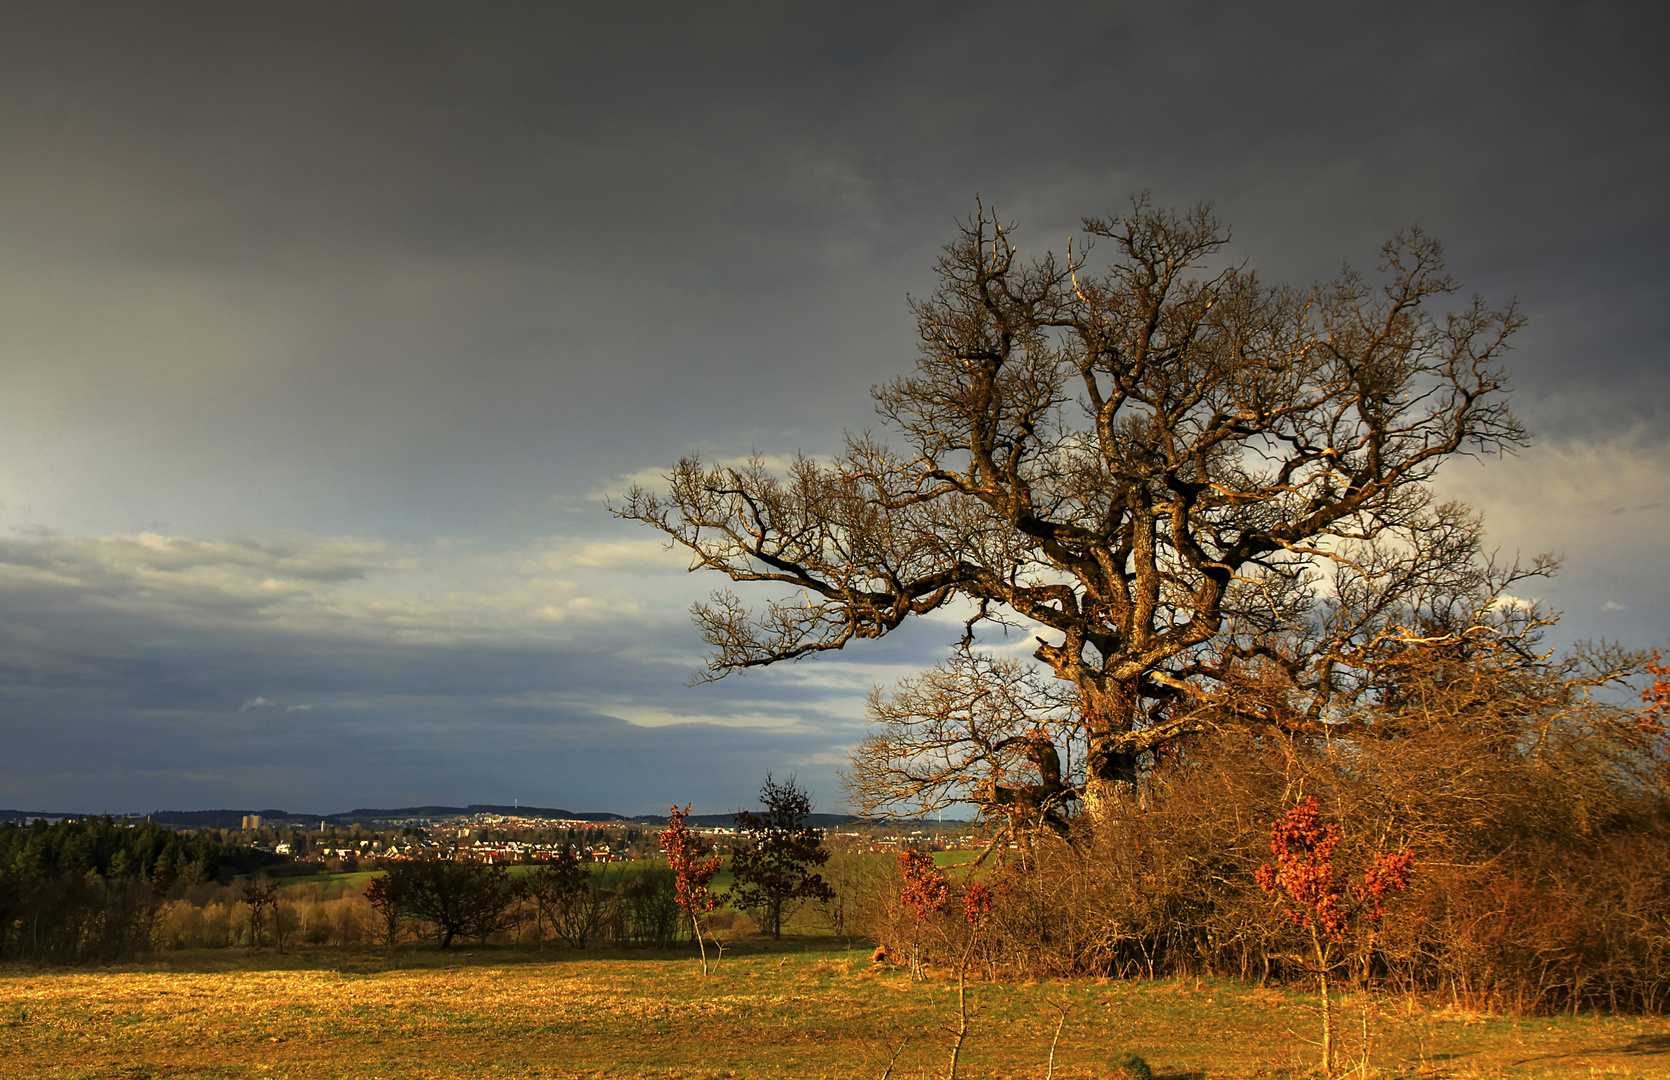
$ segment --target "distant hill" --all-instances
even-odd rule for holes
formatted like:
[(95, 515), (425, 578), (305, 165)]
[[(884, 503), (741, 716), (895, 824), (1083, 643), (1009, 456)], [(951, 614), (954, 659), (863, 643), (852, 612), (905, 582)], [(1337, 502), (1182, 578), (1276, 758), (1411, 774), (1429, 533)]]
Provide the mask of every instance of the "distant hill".
[[(221, 809), (197, 811), (155, 811), (150, 814), (132, 811), (108, 815), (118, 819), (125, 817), (131, 820), (149, 819), (156, 823), (176, 828), (239, 828), (244, 815), (260, 814), (264, 821), (280, 822), (305, 820), (280, 809), (240, 810)], [(82, 811), (59, 811), (0, 809), (0, 822), (22, 822), (35, 818), (55, 820), (106, 816)]]
[[(130, 818), (148, 818), (155, 823), (175, 828), (238, 829), (246, 815), (259, 815), (266, 826), (301, 826), (323, 822), (334, 825), (368, 824), (377, 820), (408, 818), (447, 818), (480, 814), (500, 814), (604, 822), (633, 820), (627, 816), (606, 812), (572, 812), (564, 809), (473, 804), (466, 807), (436, 805), (398, 808), (359, 808), (343, 813), (301, 813), (280, 809), (157, 810), (148, 813), (127, 813)], [(55, 819), (95, 816), (82, 811), (0, 810), (0, 822), (20, 822), (39, 817)]]
[(466, 807), (435, 805), (385, 809), (360, 808), (342, 814), (324, 815), (325, 820), (337, 823), (366, 822), (381, 819), (414, 818), (443, 818), (481, 814), (564, 819), (601, 822), (635, 820), (626, 816), (607, 812), (573, 812), (565, 809), (527, 806), (472, 804)]
[(236, 829), (241, 827), (243, 816), (252, 814), (261, 816), (264, 822), (278, 824), (288, 820), (299, 820), (298, 816), (282, 809), (228, 809), (193, 811), (158, 810), (146, 815), (155, 823), (176, 828), (189, 828)]
[(58, 819), (84, 816), (78, 813), (40, 810), (29, 811), (9, 810), (0, 810), (0, 823), (7, 822), (22, 822), (39, 817), (49, 819)]
[[(608, 812), (575, 812), (558, 808), (480, 804), (472, 804), (466, 807), (444, 806), (427, 806), (381, 809), (360, 808), (342, 814), (324, 815), (326, 821), (343, 824), (405, 818), (444, 818), (480, 814), (576, 820), (596, 822), (625, 822), (664, 826), (668, 820), (665, 815), (624, 815)], [(691, 815), (688, 820), (691, 824), (710, 827), (731, 825), (735, 816), (730, 813)], [(812, 814), (807, 819), (815, 827), (829, 827), (859, 821), (850, 815)]]

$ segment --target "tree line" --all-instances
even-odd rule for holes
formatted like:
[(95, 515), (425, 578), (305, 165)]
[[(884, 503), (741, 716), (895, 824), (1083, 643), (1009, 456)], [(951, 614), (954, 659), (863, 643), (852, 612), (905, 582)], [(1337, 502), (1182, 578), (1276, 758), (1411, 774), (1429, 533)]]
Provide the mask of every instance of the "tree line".
[[(688, 811), (672, 807), (669, 824), (657, 838), (670, 863), (667, 867), (648, 867), (617, 876), (591, 864), (585, 855), (571, 846), (526, 874), (511, 876), (506, 867), (472, 861), (424, 860), (395, 863), (366, 887), (366, 899), (376, 911), (383, 940), (393, 946), (404, 928), (413, 927), (444, 949), (459, 937), (483, 940), (510, 929), (516, 904), (529, 901), (536, 913), (536, 934), (547, 928), (574, 948), (583, 948), (595, 938), (662, 949), (693, 936), (706, 956), (705, 921), (721, 903), (710, 887), (726, 856), (687, 825)], [(732, 909), (755, 912), (763, 930), (781, 938), (784, 919), (804, 900), (829, 901), (834, 892), (815, 870), (828, 860), (823, 831), (807, 825), (813, 802), (792, 778), (780, 782), (767, 775), (760, 796), (763, 812), (740, 811), (733, 817), (741, 840), (728, 852), (733, 883), (723, 899)]]
[[(0, 826), (0, 959), (69, 964), (117, 962), (156, 946), (238, 943), (283, 948), (287, 941), (359, 940), (358, 916), (338, 910), (347, 900), (330, 890), (295, 894), (309, 911), (283, 901), (286, 890), (265, 874), (283, 859), (205, 829), (183, 834), (151, 823), (104, 817)], [(506, 867), (468, 859), (436, 858), (388, 862), (353, 902), (370, 908), (377, 938), (389, 944), (413, 934), (446, 948), (460, 938), (482, 941), (516, 931), (526, 909), (532, 908), (535, 937), (555, 936), (578, 948), (595, 942), (661, 948), (713, 929), (715, 901), (693, 923), (682, 916), (690, 883), (680, 853), (703, 852), (712, 877), (724, 860), (677, 815), (675, 829), (653, 838), (665, 846), (674, 833), (686, 839), (668, 849), (673, 865), (596, 864), (570, 843), (552, 860), (513, 875)], [(810, 868), (825, 860), (821, 832), (806, 825), (812, 802), (793, 782), (768, 779), (762, 792), (765, 813), (740, 812), (735, 819), (744, 840), (729, 852), (735, 883), (727, 898), (739, 910), (755, 910), (767, 931), (780, 936), (784, 919), (801, 898), (826, 899), (830, 891)], [(191, 916), (198, 907), (213, 907), (218, 914)]]
[(156, 920), (171, 887), (259, 871), (278, 857), (224, 839), (214, 830), (181, 833), (147, 822), (105, 817), (0, 824), (0, 958), (55, 963), (109, 962), (129, 957), (149, 947)]

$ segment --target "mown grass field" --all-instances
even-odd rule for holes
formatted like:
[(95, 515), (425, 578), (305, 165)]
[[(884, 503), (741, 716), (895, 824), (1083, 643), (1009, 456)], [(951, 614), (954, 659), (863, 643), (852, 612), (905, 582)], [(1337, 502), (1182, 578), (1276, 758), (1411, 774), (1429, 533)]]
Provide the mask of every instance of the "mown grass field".
[[(248, 1078), (635, 1077), (680, 1078), (879, 1077), (897, 1048), (896, 1079), (945, 1075), (955, 1013), (955, 984), (942, 979), (921, 983), (821, 938), (728, 954), (715, 975), (705, 978), (689, 956), (473, 948), (382, 951), (323, 948), (280, 955), (223, 951), (171, 954), (126, 968), (91, 972), (0, 968), (0, 1077), (23, 1078)], [(969, 985), (976, 1013), (959, 1075), (970, 1078), (1043, 1078), (1060, 1009), (1066, 1009), (1053, 1075), (1066, 1080), (1107, 1077), (1122, 1052), (1140, 1053), (1161, 1077), (1273, 1077), (1301, 1075), (1317, 1056), (1305, 1040), (1316, 1026), (1304, 996), (1215, 980), (1139, 983), (1093, 981)], [(1389, 999), (1372, 1022), (1371, 1075), (1406, 1077), (1670, 1077), (1670, 1021), (1629, 1017), (1501, 1018)], [(1345, 1040), (1350, 1057), (1359, 1054), (1360, 1019), (1348, 1004)]]

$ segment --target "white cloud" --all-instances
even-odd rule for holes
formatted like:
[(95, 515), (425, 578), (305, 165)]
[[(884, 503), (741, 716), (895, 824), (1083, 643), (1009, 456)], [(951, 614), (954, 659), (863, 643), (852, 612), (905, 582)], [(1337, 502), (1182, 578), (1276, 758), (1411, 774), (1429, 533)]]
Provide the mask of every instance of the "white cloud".
[[(785, 476), (794, 465), (797, 459), (796, 455), (787, 453), (751, 453), (746, 455), (734, 455), (717, 458), (712, 463), (725, 468), (742, 470), (757, 464), (768, 472)], [(805, 455), (808, 459), (821, 464), (830, 464), (833, 459), (824, 455)]]
[(1451, 462), (1439, 476), (1438, 488), (1447, 498), (1459, 498), (1483, 512), (1488, 535), (1508, 549), (1524, 552), (1564, 551), (1570, 559), (1616, 558), (1621, 553), (1659, 552), (1662, 537), (1670, 528), (1670, 457), (1662, 443), (1641, 433), (1626, 433), (1609, 440), (1574, 440), (1536, 445), (1513, 457)]
[(719, 714), (695, 714), (673, 713), (651, 707), (630, 706), (625, 708), (610, 708), (609, 713), (637, 727), (658, 728), (689, 724), (704, 724), (724, 727), (762, 729), (781, 731), (806, 730), (810, 727), (803, 718), (769, 711), (742, 711)]
[[(704, 467), (717, 466), (741, 470), (757, 463), (770, 473), (785, 477), (800, 456), (824, 465), (831, 464), (835, 459), (829, 454), (761, 453), (754, 450), (744, 454), (732, 453), (707, 454), (713, 449), (711, 444), (705, 443), (696, 449), (701, 450)], [(667, 476), (672, 471), (670, 466), (647, 466), (628, 473), (617, 474), (602, 484), (589, 490), (583, 498), (596, 503), (609, 499), (618, 502), (623, 494), (634, 485), (653, 491), (664, 491), (667, 486)]]
[(20, 590), (55, 594), (59, 603), (126, 612), (163, 624), (254, 625), (309, 634), (354, 634), (414, 641), (550, 632), (571, 622), (679, 618), (690, 600), (660, 584), (648, 589), (636, 581), (642, 574), (683, 569), (676, 558), (648, 540), (591, 541), (556, 538), (518, 549), (483, 552), (451, 541), (419, 548), (359, 537), (321, 537), (290, 533), (274, 539), (211, 541), (143, 533), (100, 537), (31, 536), (0, 540), (0, 592)]
[(1496, 610), (1528, 611), (1539, 606), (1540, 602), (1535, 598), (1525, 598), (1509, 594), (1504, 594), (1496, 598), (1489, 607)]
[(610, 540), (581, 542), (577, 546), (563, 545), (541, 553), (538, 562), (543, 569), (566, 570), (577, 568), (663, 573), (687, 570), (689, 561), (688, 556), (677, 549), (669, 550), (666, 544), (655, 538), (622, 538)]
[(1452, 461), (1439, 475), (1437, 488), (1441, 497), (1462, 499), (1483, 513), (1486, 544), (1499, 550), (1499, 562), (1550, 551), (1563, 559), (1558, 574), (1536, 587), (1545, 606), (1563, 615), (1553, 641), (1569, 642), (1600, 636), (1641, 647), (1662, 638), (1665, 615), (1670, 609), (1670, 585), (1663, 571), (1663, 537), (1670, 534), (1670, 446), (1642, 430), (1629, 430), (1607, 439), (1547, 441), (1510, 458)]

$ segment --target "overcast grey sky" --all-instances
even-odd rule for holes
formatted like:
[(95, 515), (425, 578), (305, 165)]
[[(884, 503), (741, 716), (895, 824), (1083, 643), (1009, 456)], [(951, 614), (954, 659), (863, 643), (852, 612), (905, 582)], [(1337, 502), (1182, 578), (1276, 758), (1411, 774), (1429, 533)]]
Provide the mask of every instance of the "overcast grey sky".
[(684, 609), (711, 587), (600, 502), (693, 449), (712, 459), (835, 449), (844, 430), (873, 427), (868, 388), (908, 368), (915, 346), (905, 295), (931, 291), (933, 257), (980, 193), (1038, 253), (1147, 188), (1162, 205), (1213, 201), (1243, 256), (1267, 278), (1305, 284), (1349, 262), (1372, 269), (1380, 242), (1413, 222), (1442, 238), (1459, 281), (1497, 303), (1516, 295), (1531, 320), (1512, 356), (1518, 409), (1538, 441), (1514, 460), (1455, 463), (1442, 483), (1486, 512), (1493, 542), (1510, 552), (1564, 551), (1567, 570), (1539, 596), (1566, 613), (1560, 635), (1664, 646), (1670, 626), (1667, 292), (1670, 38), (1658, 4), (1470, 5), (993, 4), (517, 5), (11, 2), (0, 8), (0, 739), (0, 807), (127, 810), (276, 806), (315, 811), (422, 802), (510, 802), (637, 813), (688, 800), (711, 812), (749, 800), (765, 770), (796, 773), (834, 810), (834, 770), (861, 733), (864, 690), (932, 662), (950, 633), (932, 624), (840, 656), (689, 688), (703, 649)]

